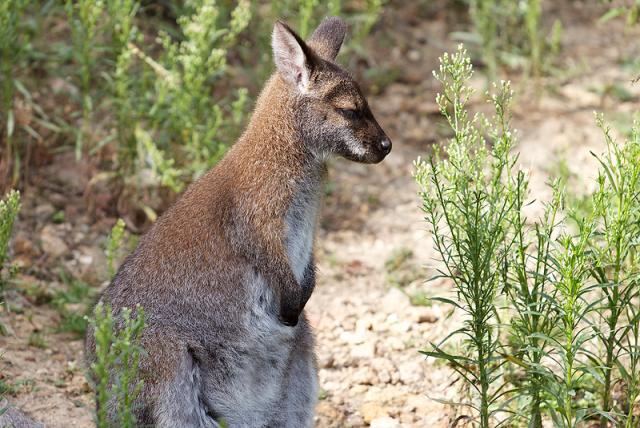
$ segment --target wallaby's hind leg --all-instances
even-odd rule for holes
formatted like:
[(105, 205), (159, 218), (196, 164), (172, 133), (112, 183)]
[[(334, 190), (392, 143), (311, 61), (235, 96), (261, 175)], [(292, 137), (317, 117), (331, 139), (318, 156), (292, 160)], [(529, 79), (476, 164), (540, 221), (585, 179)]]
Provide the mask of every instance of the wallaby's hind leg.
[(309, 349), (294, 350), (291, 359), (291, 363), (283, 389), (283, 393), (281, 401), (276, 407), (279, 409), (266, 426), (270, 428), (308, 428), (313, 426), (314, 409), (317, 401), (318, 391), (317, 371), (315, 360), (310, 347)]
[(187, 347), (178, 352), (179, 358), (175, 363), (172, 379), (162, 385), (158, 385), (155, 392), (156, 398), (154, 407), (152, 411), (155, 426), (159, 428), (181, 428), (185, 427), (202, 428), (220, 428), (219, 424), (215, 421), (214, 416), (201, 399), (203, 393), (200, 368)]

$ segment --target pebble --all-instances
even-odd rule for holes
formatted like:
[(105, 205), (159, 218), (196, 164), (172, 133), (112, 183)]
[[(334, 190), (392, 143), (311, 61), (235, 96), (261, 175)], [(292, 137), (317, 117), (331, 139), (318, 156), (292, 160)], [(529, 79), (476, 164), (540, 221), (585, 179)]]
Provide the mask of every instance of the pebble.
[(69, 249), (64, 241), (58, 235), (55, 226), (47, 225), (41, 230), (40, 234), (40, 238), (42, 246), (44, 252), (55, 258), (61, 257), (69, 252)]
[(388, 417), (377, 418), (371, 421), (370, 426), (372, 428), (399, 428), (400, 426), (399, 422), (395, 419), (387, 416)]
[(362, 405), (360, 409), (360, 413), (365, 422), (370, 424), (372, 421), (389, 416), (389, 412), (387, 408), (380, 405), (380, 404), (373, 402), (367, 402)]
[(408, 361), (401, 364), (398, 369), (400, 381), (406, 385), (410, 385), (418, 383), (424, 376), (423, 368), (420, 361)]
[(361, 344), (353, 346), (350, 351), (351, 363), (352, 365), (356, 363), (361, 360), (365, 360), (374, 359), (376, 352), (376, 347), (374, 341), (370, 341)]

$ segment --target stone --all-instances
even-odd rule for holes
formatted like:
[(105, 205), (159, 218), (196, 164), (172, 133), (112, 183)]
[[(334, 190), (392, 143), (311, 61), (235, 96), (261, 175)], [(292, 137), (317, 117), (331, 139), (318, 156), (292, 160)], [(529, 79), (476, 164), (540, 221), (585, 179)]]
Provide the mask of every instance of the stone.
[(429, 398), (423, 395), (410, 395), (407, 399), (404, 408), (404, 412), (416, 412), (420, 413), (429, 408), (432, 402)]
[(56, 210), (53, 204), (49, 203), (44, 203), (35, 207), (34, 211), (35, 217), (43, 221), (46, 221), (54, 214)]
[(325, 368), (325, 369), (334, 367), (335, 360), (333, 356), (330, 354), (321, 354), (318, 358), (318, 363), (320, 368)]
[(351, 414), (345, 419), (344, 423), (344, 427), (350, 428), (351, 427), (355, 428), (359, 428), (365, 425), (365, 423), (363, 419), (360, 415), (355, 414)]
[(418, 312), (417, 319), (416, 321), (419, 323), (434, 323), (438, 321), (439, 317), (432, 310), (426, 309), (427, 310), (422, 310)]
[(41, 230), (40, 234), (40, 238), (43, 251), (52, 257), (57, 258), (62, 256), (69, 253), (69, 249), (64, 241), (57, 235), (55, 227), (51, 225), (47, 225)]
[(22, 233), (18, 233), (15, 237), (13, 241), (12, 247), (16, 255), (22, 255), (30, 257), (36, 257), (40, 255), (40, 252), (36, 245), (31, 241), (27, 235)]
[(414, 361), (409, 361), (403, 363), (399, 365), (398, 370), (400, 380), (403, 384), (408, 385), (415, 384), (421, 381), (424, 377), (423, 367), (420, 362)]
[(360, 408), (360, 413), (365, 422), (370, 424), (374, 420), (390, 416), (387, 408), (378, 404), (374, 402), (365, 402)]
[(383, 384), (387, 384), (392, 382), (393, 378), (392, 373), (397, 372), (392, 362), (385, 358), (376, 357), (372, 360), (370, 364), (373, 369), (377, 374), (379, 382)]
[(316, 407), (316, 413), (325, 417), (331, 420), (338, 421), (344, 419), (344, 413), (334, 406), (329, 402), (325, 400), (321, 400)]
[(395, 419), (391, 417), (388, 416), (380, 418), (377, 418), (371, 421), (370, 426), (372, 428), (399, 428), (400, 426), (399, 422)]
[(358, 345), (353, 346), (350, 351), (350, 356), (354, 363), (363, 360), (367, 360), (375, 358), (375, 342), (369, 341)]
[(388, 313), (402, 313), (407, 309), (411, 307), (411, 305), (409, 297), (399, 289), (395, 287), (391, 287), (382, 300), (384, 303), (384, 310)]
[[(76, 251), (74, 253), (75, 258), (78, 262), (78, 269), (77, 276), (82, 280), (91, 284), (98, 284), (108, 279), (108, 269), (107, 262), (104, 250), (99, 247), (82, 246)], [(115, 266), (113, 267), (117, 268), (117, 262), (114, 262)]]
[(367, 367), (363, 367), (356, 370), (352, 377), (353, 382), (363, 385), (372, 385), (376, 383), (377, 377), (375, 373), (371, 368)]

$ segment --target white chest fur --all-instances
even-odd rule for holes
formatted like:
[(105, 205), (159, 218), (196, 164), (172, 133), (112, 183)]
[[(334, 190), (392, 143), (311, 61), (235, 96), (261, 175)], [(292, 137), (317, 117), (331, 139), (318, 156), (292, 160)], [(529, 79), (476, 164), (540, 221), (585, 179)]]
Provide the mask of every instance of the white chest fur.
[(317, 219), (319, 201), (316, 192), (310, 191), (301, 191), (297, 196), (288, 211), (285, 219), (286, 237), (286, 244), (289, 261), (292, 270), (299, 283), (302, 279), (306, 268), (311, 259), (315, 231)]

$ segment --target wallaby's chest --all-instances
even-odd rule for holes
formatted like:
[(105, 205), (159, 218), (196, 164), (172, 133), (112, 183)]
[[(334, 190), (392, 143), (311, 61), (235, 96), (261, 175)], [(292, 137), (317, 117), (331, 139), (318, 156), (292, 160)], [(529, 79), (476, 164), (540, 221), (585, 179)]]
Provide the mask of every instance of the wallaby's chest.
[(301, 189), (296, 195), (287, 211), (285, 219), (285, 240), (290, 266), (296, 278), (299, 282), (302, 280), (306, 267), (310, 263), (313, 250), (313, 245), (319, 207), (319, 195), (317, 189)]

